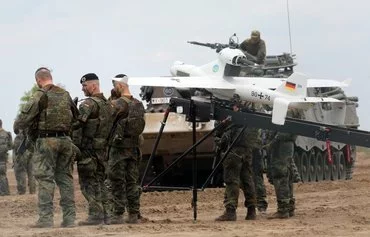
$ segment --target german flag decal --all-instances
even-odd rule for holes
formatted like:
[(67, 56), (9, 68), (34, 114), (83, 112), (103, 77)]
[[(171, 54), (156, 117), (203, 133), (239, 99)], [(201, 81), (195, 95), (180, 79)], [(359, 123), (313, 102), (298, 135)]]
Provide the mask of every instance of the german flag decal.
[(286, 81), (285, 88), (292, 91), (296, 89), (296, 84), (291, 82)]

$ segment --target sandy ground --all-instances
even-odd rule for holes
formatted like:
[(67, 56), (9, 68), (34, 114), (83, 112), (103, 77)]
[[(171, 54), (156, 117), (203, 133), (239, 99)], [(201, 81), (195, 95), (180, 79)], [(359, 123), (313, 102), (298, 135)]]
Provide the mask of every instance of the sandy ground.
[[(302, 236), (370, 236), (370, 179), (369, 175), (370, 169), (370, 156), (359, 152), (354, 175), (352, 180), (346, 181), (297, 184), (295, 188), (297, 204), (296, 216), (286, 220), (269, 220), (264, 216), (259, 215), (257, 220), (251, 221), (245, 221), (245, 210), (242, 204), (244, 198), (241, 197), (238, 211), (238, 218), (237, 222), (221, 223), (215, 222), (214, 218), (223, 212), (222, 200), (223, 196), (223, 189), (208, 189), (199, 193), (198, 202), (198, 217), (196, 222), (193, 221), (193, 212), (190, 204), (192, 192), (186, 191), (160, 192), (144, 193), (142, 197), (142, 211), (144, 216), (150, 218), (149, 222), (135, 225), (127, 224), (120, 225), (81, 227), (66, 229), (59, 227), (61, 220), (61, 211), (59, 207), (59, 193), (55, 197), (55, 227), (47, 229), (36, 229), (28, 227), (37, 220), (36, 195), (29, 195), (17, 196), (13, 170), (9, 168), (8, 173), (12, 196), (0, 197), (0, 236), (41, 236), (45, 237), (70, 236), (200, 236), (273, 236), (277, 237)], [(76, 182), (77, 219), (82, 220), (86, 218), (86, 203)], [(269, 205), (268, 214), (272, 214), (276, 209), (276, 202), (272, 186), (267, 183)]]

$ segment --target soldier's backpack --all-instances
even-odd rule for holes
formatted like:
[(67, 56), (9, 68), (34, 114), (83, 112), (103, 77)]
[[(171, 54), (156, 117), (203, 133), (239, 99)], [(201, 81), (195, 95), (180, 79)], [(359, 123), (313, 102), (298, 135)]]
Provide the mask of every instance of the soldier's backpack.
[(128, 116), (122, 120), (121, 125), (123, 125), (124, 129), (124, 135), (125, 137), (130, 136), (139, 136), (143, 131), (145, 127), (145, 117), (144, 119), (145, 110), (143, 105), (142, 102), (134, 98), (131, 101), (130, 99), (126, 97), (121, 97), (127, 102), (128, 106)]

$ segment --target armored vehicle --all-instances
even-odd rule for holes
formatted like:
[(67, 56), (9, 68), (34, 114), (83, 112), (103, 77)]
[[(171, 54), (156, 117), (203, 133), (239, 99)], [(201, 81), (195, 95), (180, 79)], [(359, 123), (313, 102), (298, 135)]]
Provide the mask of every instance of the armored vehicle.
[[(214, 75), (224, 77), (265, 77), (283, 80), (293, 74), (296, 65), (293, 55), (287, 53), (273, 56), (267, 56), (264, 65), (257, 65), (253, 63), (253, 56), (247, 54), (237, 53), (229, 59), (223, 49), (229, 48), (235, 51), (238, 47), (237, 37), (233, 35), (229, 40), (229, 44), (189, 42), (189, 43), (208, 47), (216, 50), (219, 55), (217, 60), (208, 64), (198, 67), (180, 62), (176, 62), (171, 69), (171, 74), (178, 77)], [(323, 142), (307, 137), (297, 136), (295, 143), (296, 147), (294, 159), (300, 173), (303, 182), (327, 180), (350, 179), (354, 163), (356, 159), (356, 147), (328, 141)], [(307, 87), (307, 97), (334, 98), (345, 103), (317, 103), (306, 109), (301, 111), (301, 119), (351, 128), (358, 128), (359, 120), (356, 111), (358, 104), (358, 98), (346, 96), (340, 87)], [(179, 88), (153, 87), (143, 87), (141, 95), (143, 99), (147, 101), (147, 127), (143, 134), (146, 140), (143, 151), (144, 159), (150, 155), (152, 145), (160, 126), (160, 122), (170, 97), (183, 97), (188, 98), (194, 95), (202, 96), (202, 90)], [(152, 167), (153, 175), (163, 169), (178, 155), (188, 148), (192, 143), (190, 126), (181, 115), (171, 114), (167, 123), (162, 140), (159, 147), (157, 157)], [(202, 158), (199, 173), (210, 174), (214, 161), (214, 142), (210, 140), (197, 150)], [(187, 179), (191, 181), (191, 174), (186, 172), (191, 171), (191, 163), (186, 164), (186, 160), (162, 181), (178, 184)], [(213, 122), (198, 125), (198, 135), (200, 136), (213, 128)], [(225, 62), (225, 68), (219, 68), (220, 60)]]

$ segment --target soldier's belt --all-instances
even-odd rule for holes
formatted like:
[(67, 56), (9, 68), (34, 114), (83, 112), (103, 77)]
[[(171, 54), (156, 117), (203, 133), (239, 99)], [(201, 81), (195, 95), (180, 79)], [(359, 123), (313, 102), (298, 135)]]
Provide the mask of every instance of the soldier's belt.
[(53, 137), (63, 137), (67, 136), (67, 133), (65, 132), (45, 132), (47, 133), (41, 132), (43, 133), (39, 133), (38, 137), (40, 138)]

